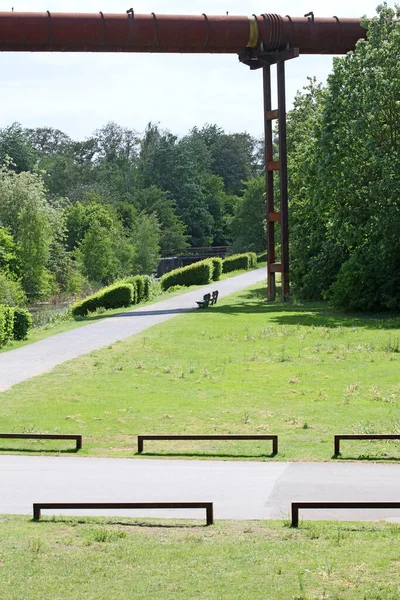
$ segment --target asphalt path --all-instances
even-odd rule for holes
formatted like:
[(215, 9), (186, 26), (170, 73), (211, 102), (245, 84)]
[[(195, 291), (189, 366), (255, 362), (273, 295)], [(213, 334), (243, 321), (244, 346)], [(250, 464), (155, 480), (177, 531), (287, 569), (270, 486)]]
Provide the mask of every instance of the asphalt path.
[[(213, 501), (215, 519), (233, 519), (256, 520), (289, 518), (291, 501), (400, 501), (400, 464), (311, 463), (175, 460), (119, 459), (54, 456), (19, 456), (1, 455), (0, 460), (1, 485), (0, 502), (0, 514), (31, 514), (33, 502), (122, 502)], [(400, 510), (348, 510), (304, 511), (299, 515), (305, 519), (400, 521)], [(117, 511), (61, 510), (62, 514), (151, 517), (187, 517), (204, 519), (204, 511)], [(56, 514), (54, 510), (43, 514)]]
[(266, 278), (266, 268), (260, 268), (222, 281), (216, 282), (191, 292), (170, 298), (154, 304), (130, 310), (116, 316), (103, 319), (87, 325), (61, 334), (55, 335), (35, 343), (0, 354), (0, 392), (9, 389), (14, 385), (38, 375), (51, 371), (54, 367), (65, 362), (141, 332), (152, 326), (177, 316), (197, 309), (196, 301), (201, 300), (204, 294), (218, 289), (220, 298), (243, 289)]

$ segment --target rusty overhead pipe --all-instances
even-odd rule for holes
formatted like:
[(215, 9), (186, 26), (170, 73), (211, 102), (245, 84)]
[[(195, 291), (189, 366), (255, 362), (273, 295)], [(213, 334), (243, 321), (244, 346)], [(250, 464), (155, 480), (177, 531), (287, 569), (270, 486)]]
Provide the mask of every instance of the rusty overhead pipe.
[(109, 52), (208, 53), (233, 54), (242, 52), (246, 47), (251, 51), (271, 52), (290, 48), (299, 48), (301, 54), (343, 54), (353, 49), (357, 41), (367, 35), (361, 24), (361, 19), (315, 18), (311, 12), (309, 17), (284, 17), (274, 14), (265, 14), (258, 16), (209, 16), (205, 14), (200, 16), (166, 15), (138, 15), (132, 9), (125, 14), (85, 14), (0, 12), (0, 51), (65, 52)]

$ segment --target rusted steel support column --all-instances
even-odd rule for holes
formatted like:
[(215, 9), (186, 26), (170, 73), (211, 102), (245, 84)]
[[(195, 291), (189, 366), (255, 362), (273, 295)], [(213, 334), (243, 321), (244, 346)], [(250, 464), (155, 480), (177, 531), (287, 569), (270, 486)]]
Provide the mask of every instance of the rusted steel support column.
[(286, 125), (286, 103), (285, 80), (285, 63), (283, 59), (277, 63), (278, 110), (279, 114), (279, 142), (280, 184), (280, 211), (281, 217), (280, 221), (281, 231), (281, 268), (282, 302), (288, 299), (290, 290), (289, 283), (289, 236), (288, 213), (288, 183), (287, 160)]
[(275, 261), (275, 232), (274, 228), (275, 222), (270, 219), (269, 215), (274, 212), (274, 172), (268, 167), (273, 161), (273, 132), (271, 114), (272, 110), (271, 89), (271, 66), (268, 64), (263, 67), (264, 126), (265, 134), (265, 166), (266, 188), (266, 208), (267, 230), (267, 270), (268, 292), (268, 301), (274, 301), (276, 292), (275, 281), (275, 272), (270, 267)]

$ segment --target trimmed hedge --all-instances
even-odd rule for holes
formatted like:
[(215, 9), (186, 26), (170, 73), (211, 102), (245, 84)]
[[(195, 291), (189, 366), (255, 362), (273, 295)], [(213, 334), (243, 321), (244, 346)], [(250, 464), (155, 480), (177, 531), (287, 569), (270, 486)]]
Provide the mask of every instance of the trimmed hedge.
[(3, 305), (0, 305), (0, 347), (6, 344), (9, 340), (13, 339), (14, 310), (14, 308)]
[(263, 263), (267, 262), (267, 252), (263, 252), (263, 253), (257, 255), (257, 262), (261, 262)]
[(133, 304), (134, 296), (134, 289), (132, 284), (126, 283), (120, 283), (115, 285), (107, 287), (77, 303), (73, 306), (71, 310), (73, 317), (81, 316), (85, 316), (90, 312), (94, 312), (97, 308), (112, 309), (116, 308), (127, 307)]
[(164, 291), (173, 286), (180, 285), (184, 286), (199, 285), (205, 285), (211, 282), (213, 277), (213, 271), (214, 269), (212, 260), (206, 259), (178, 269), (173, 270), (163, 275), (160, 281), (162, 290)]
[(213, 281), (215, 281), (219, 280), (222, 273), (223, 264), (223, 260), (218, 257), (214, 257), (210, 259), (212, 261), (213, 265), (213, 273), (212, 277)]
[(13, 336), (15, 340), (22, 340), (26, 338), (31, 328), (32, 324), (32, 317), (31, 313), (27, 310), (22, 308), (14, 308), (13, 332)]
[(133, 304), (137, 304), (143, 301), (150, 299), (151, 297), (152, 278), (147, 275), (137, 275), (133, 276), (127, 277), (120, 281), (120, 283), (127, 283), (132, 285), (134, 289), (134, 299)]
[(149, 300), (151, 297), (151, 293), (152, 283), (153, 281), (151, 277), (147, 275), (145, 275), (144, 277), (143, 275), (144, 283), (144, 300)]
[(249, 255), (250, 261), (250, 268), (256, 268), (257, 264), (257, 256), (255, 252), (248, 252), (247, 254)]
[(232, 271), (244, 269), (246, 270), (250, 269), (251, 264), (251, 260), (248, 252), (243, 254), (239, 254), (233, 255), (224, 259), (223, 264), (223, 273), (227, 273)]

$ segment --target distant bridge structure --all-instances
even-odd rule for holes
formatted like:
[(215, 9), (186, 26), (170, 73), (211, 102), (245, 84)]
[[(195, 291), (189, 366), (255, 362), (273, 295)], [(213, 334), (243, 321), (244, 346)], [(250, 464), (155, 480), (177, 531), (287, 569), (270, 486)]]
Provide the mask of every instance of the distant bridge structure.
[(182, 249), (173, 250), (164, 252), (164, 256), (159, 261), (157, 269), (157, 276), (160, 277), (164, 274), (174, 269), (186, 266), (205, 259), (207, 258), (216, 257), (224, 258), (229, 250), (230, 246), (215, 246), (213, 247), (190, 247)]
[[(108, 14), (101, 12), (94, 14), (36, 13), (0, 12), (0, 51), (23, 52), (130, 52), (237, 54), (241, 63), (248, 66), (251, 70), (262, 69), (263, 74), (265, 146), (268, 300), (275, 300), (275, 274), (281, 272), (282, 284), (282, 299), (286, 300), (289, 295), (289, 233), (287, 177), (286, 122), (285, 62), (302, 54), (344, 54), (353, 49), (359, 39), (365, 38), (366, 32), (361, 23), (361, 19), (343, 19), (336, 16), (329, 18), (317, 18), (312, 11), (303, 17), (282, 16), (275, 14), (267, 14), (247, 16), (183, 15), (141, 15), (130, 9), (124, 14)], [(277, 64), (278, 109), (272, 108), (271, 89), (271, 66)], [(273, 155), (272, 122), (278, 120), (279, 140), (279, 159)], [(276, 263), (275, 225), (280, 226), (281, 242), (281, 261)], [(279, 172), (279, 203), (274, 200), (274, 172)]]

